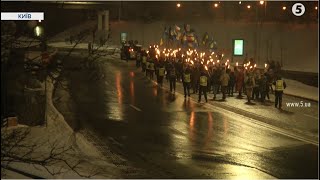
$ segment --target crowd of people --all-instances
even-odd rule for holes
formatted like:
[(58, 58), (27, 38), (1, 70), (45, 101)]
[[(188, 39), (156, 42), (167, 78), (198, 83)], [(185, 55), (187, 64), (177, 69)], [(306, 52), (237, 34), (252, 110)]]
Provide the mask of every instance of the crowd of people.
[(152, 80), (156, 78), (158, 85), (162, 87), (165, 80), (170, 84), (170, 92), (174, 94), (176, 90), (176, 82), (182, 82), (184, 91), (184, 97), (189, 98), (191, 93), (198, 94), (198, 102), (200, 102), (203, 95), (206, 102), (208, 101), (208, 93), (213, 93), (213, 100), (217, 100), (217, 94), (222, 93), (222, 101), (226, 100), (227, 96), (237, 96), (237, 98), (242, 98), (246, 96), (248, 103), (252, 103), (252, 100), (259, 101), (264, 103), (266, 99), (270, 100), (269, 92), (274, 93), (272, 85), (275, 85), (275, 107), (282, 108), (282, 97), (283, 91), (286, 85), (279, 75), (275, 75), (272, 69), (268, 68), (268, 64), (265, 64), (265, 69), (258, 69), (252, 58), (249, 60), (245, 59), (242, 64), (235, 63), (231, 63), (228, 59), (224, 60), (224, 54), (215, 54), (215, 52), (197, 52), (197, 50), (167, 49), (161, 50), (155, 45), (149, 47), (148, 51), (142, 51), (141, 58), (137, 58), (137, 67), (141, 67), (146, 76)]

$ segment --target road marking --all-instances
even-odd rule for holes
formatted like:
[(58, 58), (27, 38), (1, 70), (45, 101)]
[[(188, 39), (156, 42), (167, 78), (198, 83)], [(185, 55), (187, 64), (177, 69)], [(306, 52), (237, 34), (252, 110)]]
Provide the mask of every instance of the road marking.
[(131, 104), (130, 103), (130, 107), (131, 107), (136, 110), (140, 112), (143, 111), (141, 109)]
[(310, 117), (314, 119), (317, 119), (318, 121), (318, 117), (315, 117), (311, 115), (306, 114), (302, 114), (308, 117)]
[(211, 107), (211, 108), (213, 107), (217, 109), (221, 109), (218, 111), (225, 111), (225, 113), (230, 115), (230, 113), (235, 114), (239, 116), (239, 115), (246, 118), (246, 120), (242, 119), (234, 118), (237, 120), (246, 123), (249, 121), (252, 123), (260, 126), (275, 132), (286, 136), (294, 139), (302, 141), (308, 143), (318, 146), (320, 146), (319, 145), (318, 141), (308, 139), (304, 137), (298, 136), (300, 135), (295, 135), (294, 133), (277, 127), (260, 121), (243, 115), (239, 114), (236, 113), (219, 107), (214, 106), (210, 104), (206, 104), (207, 108)]
[[(268, 124), (252, 118), (236, 113), (213, 105), (208, 103), (207, 103), (203, 106), (209, 109), (215, 109), (213, 110), (220, 109), (220, 112), (223, 111), (227, 114), (231, 114), (230, 113), (242, 116), (242, 117), (246, 118), (246, 120), (235, 118), (236, 120), (241, 121), (247, 123), (249, 121), (254, 124), (265, 128), (277, 133), (281, 134), (288, 137), (308, 143), (318, 146), (319, 146), (319, 142), (314, 140), (311, 140), (307, 138), (297, 135), (294, 134), (294, 132), (290, 132), (284, 129), (279, 128), (275, 126)], [(192, 97), (190, 99), (196, 103), (197, 103), (196, 99)], [(183, 96), (183, 94), (177, 91), (177, 94), (179, 94)], [(168, 89), (169, 88), (161, 87), (164, 89)], [(153, 83), (157, 83), (153, 80), (152, 81)]]

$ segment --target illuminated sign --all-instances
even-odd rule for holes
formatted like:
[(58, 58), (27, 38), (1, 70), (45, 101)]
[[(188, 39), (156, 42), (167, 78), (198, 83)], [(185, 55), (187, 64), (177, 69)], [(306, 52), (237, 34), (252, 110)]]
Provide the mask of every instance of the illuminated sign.
[(120, 40), (123, 44), (124, 43), (127, 41), (127, 33), (121, 33), (120, 36)]
[(234, 39), (233, 42), (233, 55), (236, 56), (242, 56), (244, 51), (244, 40), (242, 39)]

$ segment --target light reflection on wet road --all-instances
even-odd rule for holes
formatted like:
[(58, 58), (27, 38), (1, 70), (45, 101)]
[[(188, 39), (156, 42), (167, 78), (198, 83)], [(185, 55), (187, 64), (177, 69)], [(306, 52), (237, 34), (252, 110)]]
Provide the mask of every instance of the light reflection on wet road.
[[(181, 94), (172, 95), (167, 91), (156, 86), (133, 67), (132, 63), (126, 64), (122, 62), (99, 63), (94, 70), (100, 74), (104, 74), (104, 78), (96, 80), (101, 75), (92, 75), (92, 70), (83, 70), (74, 72), (67, 78), (70, 92), (72, 98), (55, 103), (59, 110), (63, 114), (70, 125), (77, 129), (87, 129), (98, 135), (102, 141), (108, 142), (111, 148), (139, 167), (149, 170), (151, 178), (225, 178), (229, 179), (284, 178), (317, 178), (318, 147), (288, 137), (247, 121), (245, 117), (232, 113), (227, 113), (218, 108), (207, 108), (202, 104), (196, 103), (192, 100), (185, 100)], [(74, 108), (70, 109), (63, 108), (65, 103), (69, 103)], [(107, 140), (111, 138), (122, 146), (117, 146)], [(63, 95), (62, 90), (57, 89), (56, 96)]]

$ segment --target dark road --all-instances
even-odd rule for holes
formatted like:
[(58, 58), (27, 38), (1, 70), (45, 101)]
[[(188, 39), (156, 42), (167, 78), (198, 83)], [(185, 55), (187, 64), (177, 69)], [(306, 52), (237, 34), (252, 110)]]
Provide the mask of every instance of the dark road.
[(63, 115), (70, 126), (77, 131), (88, 131), (98, 137), (100, 141), (106, 144), (116, 154), (121, 156), (134, 166), (143, 169), (148, 173), (133, 176), (125, 173), (118, 176), (129, 178), (220, 178), (226, 179), (289, 178), (318, 178), (318, 146), (288, 135), (280, 130), (273, 129), (267, 126), (263, 126), (259, 121), (215, 106), (196, 102), (197, 95), (192, 95), (191, 99), (185, 99), (179, 91), (173, 96), (164, 88), (160, 88), (144, 76), (140, 69), (136, 69), (133, 62), (126, 63), (117, 59), (100, 59), (90, 68), (80, 68), (79, 60), (76, 56), (64, 64), (65, 69), (61, 75), (63, 80), (64, 87), (60, 86), (56, 87), (54, 98), (56, 107)]

